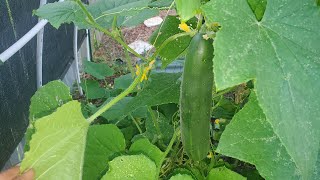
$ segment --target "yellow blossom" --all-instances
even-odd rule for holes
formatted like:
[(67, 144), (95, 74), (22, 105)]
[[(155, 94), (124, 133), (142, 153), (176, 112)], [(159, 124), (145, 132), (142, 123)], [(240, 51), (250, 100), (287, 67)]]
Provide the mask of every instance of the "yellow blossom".
[(140, 66), (136, 64), (136, 75), (138, 76), (140, 74), (141, 70)]
[(179, 29), (186, 32), (190, 32), (191, 30), (189, 26), (184, 22), (181, 22), (179, 25)]
[[(147, 75), (152, 68), (152, 67), (155, 62), (155, 60), (152, 60), (147, 67), (144, 68), (142, 76), (140, 80), (142, 83), (143, 80), (147, 80), (147, 78), (148, 80)], [(140, 74), (140, 67), (139, 69), (139, 73), (135, 72), (138, 74), (136, 75)]]
[(220, 122), (219, 118), (218, 120), (217, 118), (214, 122), (215, 124), (219, 124)]
[(211, 159), (213, 156), (213, 154), (211, 150), (207, 156), (207, 158)]

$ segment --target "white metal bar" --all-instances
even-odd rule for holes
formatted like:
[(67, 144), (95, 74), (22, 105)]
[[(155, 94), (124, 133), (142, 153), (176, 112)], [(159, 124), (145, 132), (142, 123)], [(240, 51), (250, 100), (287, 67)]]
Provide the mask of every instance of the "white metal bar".
[(76, 76), (77, 84), (79, 92), (79, 93), (82, 97), (83, 94), (83, 91), (80, 85), (81, 81), (80, 76), (79, 66), (78, 49), (78, 44), (77, 46), (78, 40), (78, 30), (77, 26), (74, 26), (74, 34), (73, 45), (73, 49), (74, 57), (76, 65), (76, 74), (75, 72)]
[(3, 62), (5, 62), (17, 52), (26, 44), (45, 26), (48, 22), (47, 20), (42, 20), (38, 23), (27, 33), (15, 43), (2, 53), (0, 55), (0, 60)]
[[(35, 36), (39, 33), (38, 32), (49, 22), (46, 20), (41, 20), (28, 32), (16, 42), (6, 50), (2, 53), (0, 55), (0, 61), (5, 62), (17, 52), (26, 44)], [(65, 0), (59, 0), (59, 2), (63, 2)]]
[[(38, 90), (42, 85), (43, 77), (43, 58), (43, 44), (44, 28), (42, 28), (37, 35), (37, 45), (36, 60), (37, 64), (36, 62), (37, 81), (37, 86)], [(40, 4), (39, 7), (40, 7), (47, 3), (47, 0), (40, 0)], [(39, 21), (41, 21), (40, 18)]]
[(90, 39), (89, 35), (89, 31), (90, 30), (86, 29), (86, 45), (87, 49), (86, 47), (87, 59), (89, 61), (91, 61), (91, 54), (90, 49), (91, 51), (90, 44), (89, 39)]

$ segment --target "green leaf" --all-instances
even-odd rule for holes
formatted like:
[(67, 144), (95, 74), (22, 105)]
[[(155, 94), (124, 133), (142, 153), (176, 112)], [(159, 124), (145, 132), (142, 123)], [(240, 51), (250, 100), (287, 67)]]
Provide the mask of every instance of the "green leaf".
[(137, 14), (133, 16), (128, 17), (123, 21), (121, 26), (128, 27), (136, 26), (144, 22), (144, 20), (151, 18), (158, 15), (159, 14), (159, 10), (157, 9), (143, 9)]
[(151, 0), (109, 0), (107, 1), (103, 0), (99, 0), (95, 3), (94, 3), (88, 7), (88, 9), (93, 16), (96, 21), (101, 25), (106, 28), (111, 28), (113, 20), (114, 20), (114, 16), (117, 16), (117, 23), (120, 28), (126, 21), (126, 19), (130, 19), (134, 16), (138, 15), (141, 11), (146, 9), (148, 8), (148, 4)]
[(320, 176), (320, 150), (318, 153), (318, 156), (316, 164), (316, 168), (314, 170), (313, 175), (311, 179), (313, 180), (317, 180)]
[[(113, 122), (121, 120), (127, 116), (128, 114), (124, 112), (124, 108), (132, 98), (133, 97), (126, 97), (122, 99), (108, 110), (104, 112), (101, 116), (108, 120), (109, 121), (113, 121)], [(112, 100), (115, 97), (111, 97), (107, 99), (101, 106), (102, 107)]]
[(228, 156), (236, 158), (249, 163), (254, 164), (262, 176), (267, 179), (300, 179), (301, 175), (299, 170), (294, 161), (289, 155), (287, 150), (279, 138), (279, 137), (273, 130), (272, 126), (266, 119), (265, 115), (260, 107), (255, 94), (253, 92), (250, 96), (249, 101), (239, 113), (237, 113), (226, 128), (221, 137), (217, 150), (218, 152)]
[(132, 144), (129, 150), (130, 153), (138, 154), (143, 154), (145, 155), (155, 162), (156, 166), (159, 167), (161, 166), (161, 160), (164, 155), (164, 153), (156, 146), (150, 143), (148, 139), (144, 138), (136, 141)]
[(64, 83), (59, 80), (57, 80), (48, 83), (42, 87), (33, 95), (31, 99), (31, 103), (29, 113), (29, 117), (30, 123), (25, 135), (26, 143), (24, 149), (25, 153), (26, 152), (30, 149), (29, 144), (35, 131), (33, 123), (37, 119), (48, 115), (55, 111), (57, 108), (68, 102), (72, 100), (72, 98), (69, 91), (69, 87), (67, 87)]
[(176, 115), (179, 110), (178, 104), (171, 103), (169, 104), (164, 104), (157, 107), (159, 108), (157, 108), (159, 112), (163, 114), (167, 119), (172, 119), (174, 115)]
[(43, 179), (47, 180), (54, 179), (81, 179), (82, 173), (83, 158), (85, 149), (86, 137), (89, 124), (82, 115), (81, 110), (81, 104), (76, 101), (71, 101), (56, 110), (57, 111), (48, 116), (41, 118), (35, 122), (36, 133), (34, 134), (30, 143), (30, 150), (26, 153), (21, 165), (21, 170), (22, 172), (30, 168), (35, 169), (36, 179)]
[(114, 70), (107, 65), (108, 64), (102, 63), (96, 63), (88, 61), (84, 61), (84, 72), (85, 72), (101, 80), (105, 79), (105, 77), (112, 76), (114, 74)]
[[(130, 18), (136, 22), (135, 23), (143, 21), (142, 15), (144, 14), (146, 19), (151, 16), (151, 12), (155, 13), (156, 10), (148, 11), (148, 4), (151, 0), (107, 0), (109, 1), (102, 0), (98, 0), (98, 1), (89, 5), (84, 5), (91, 14), (96, 21), (102, 26), (106, 28), (111, 28), (114, 16), (118, 16), (118, 26), (131, 25), (135, 25), (128, 22)], [(49, 3), (43, 6), (33, 13), (44, 19), (46, 19), (57, 29), (61, 24), (74, 22), (79, 28), (88, 28), (92, 26), (87, 22), (87, 18), (85, 14), (81, 9), (79, 5), (74, 1), (66, 1), (62, 2)], [(140, 12), (144, 12), (142, 14)]]
[(114, 79), (114, 88), (117, 89), (125, 90), (126, 89), (130, 86), (133, 81), (132, 75), (130, 74), (126, 74)]
[(216, 118), (218, 118), (231, 119), (238, 109), (239, 107), (232, 101), (224, 97), (220, 97), (222, 98), (218, 100), (217, 104), (214, 105), (216, 106), (212, 111), (212, 116)]
[(115, 125), (111, 125), (107, 124), (108, 125), (98, 125), (90, 126), (88, 130), (86, 146), (83, 168), (83, 174), (82, 179), (87, 180), (96, 179), (100, 179), (104, 173), (108, 164), (109, 159), (111, 159), (114, 154), (119, 153), (125, 151), (125, 146), (126, 146), (124, 137), (121, 131)]
[[(174, 132), (174, 129), (172, 125), (170, 124), (171, 120), (171, 119), (166, 118), (165, 116), (157, 111), (152, 111), (153, 114), (155, 118), (155, 120), (158, 124), (162, 138), (162, 139), (165, 144), (169, 144)], [(144, 132), (143, 135), (144, 135), (152, 142), (154, 142), (158, 140), (158, 133), (152, 116), (149, 111), (147, 118), (145, 122), (146, 130), (145, 134)]]
[[(154, 48), (159, 48), (165, 40), (166, 40), (173, 35), (184, 32), (178, 28), (180, 23), (180, 20), (176, 17), (178, 16), (167, 16), (163, 23), (162, 23), (156, 31), (154, 31), (150, 38), (150, 42), (156, 47)], [(164, 68), (176, 59), (188, 46), (192, 38), (189, 36), (184, 36), (176, 39), (176, 40), (169, 43), (159, 52), (159, 55), (162, 59), (162, 67)], [(195, 26), (196, 22), (191, 21), (186, 23), (191, 24), (191, 26)]]
[(105, 176), (103, 176), (102, 180), (122, 180), (126, 179), (139, 180), (155, 180), (156, 174), (156, 166), (154, 162), (145, 156), (143, 155), (132, 155), (128, 156), (123, 156), (117, 157), (111, 161), (109, 163), (109, 169)]
[(187, 21), (197, 14), (197, 12), (199, 9), (201, 4), (201, 0), (175, 0), (175, 1), (177, 12), (181, 19), (181, 21), (185, 22)]
[(165, 8), (169, 8), (170, 6), (173, 2), (173, 0), (159, 0), (149, 3), (149, 6), (152, 7)]
[(249, 5), (250, 6), (258, 21), (260, 21), (262, 18), (264, 14), (266, 8), (267, 2), (267, 0), (247, 0)]
[[(174, 103), (178, 103), (179, 101), (180, 81), (178, 80), (182, 75), (179, 73), (157, 73), (150, 76), (150, 82), (146, 86), (137, 96), (133, 97), (127, 97), (121, 100), (102, 115), (105, 118), (109, 120), (120, 120), (127, 116), (130, 112), (134, 116), (145, 116), (145, 106), (154, 106), (163, 104)], [(110, 101), (113, 98), (109, 98), (104, 104)]]
[(29, 117), (30, 121), (37, 119), (50, 114), (54, 111), (59, 107), (67, 102), (72, 100), (70, 93), (69, 87), (59, 80), (57, 80), (48, 83), (42, 87), (33, 95), (31, 99), (31, 103), (29, 113), (30, 111)]
[(151, 81), (144, 87), (142, 91), (129, 102), (125, 108), (124, 106), (124, 110), (127, 114), (135, 110), (140, 107), (147, 106), (154, 106), (163, 104), (174, 103), (178, 103), (179, 101), (180, 84), (180, 80), (177, 80), (181, 77), (181, 73), (157, 73), (151, 75), (150, 78)]
[(107, 98), (109, 97), (109, 93), (105, 88), (101, 88), (98, 81), (92, 80), (84, 80), (81, 84), (82, 89), (85, 91), (86, 98), (88, 99), (92, 99)]
[(177, 174), (173, 176), (168, 180), (194, 180), (192, 177), (192, 176), (185, 174)]
[(245, 178), (239, 174), (230, 170), (227, 168), (223, 166), (223, 167), (211, 169), (209, 174), (207, 178), (207, 180), (226, 180), (224, 179), (233, 180), (243, 180), (247, 179)]
[[(203, 9), (208, 22), (218, 21), (223, 28), (217, 34), (214, 44), (215, 49), (214, 66), (215, 81), (217, 90), (221, 90), (255, 79), (255, 88), (259, 104), (263, 110), (273, 130), (280, 140), (298, 169), (296, 173), (304, 179), (309, 179), (314, 171), (320, 144), (320, 113), (319, 108), (320, 98), (316, 98), (320, 87), (320, 66), (319, 62), (320, 52), (320, 36), (318, 32), (320, 28), (319, 8), (313, 0), (268, 0), (267, 7), (263, 19), (258, 23), (246, 0), (215, 0), (206, 4)], [(264, 159), (269, 163), (270, 159)]]
[[(130, 114), (128, 113), (132, 113), (132, 116), (136, 118), (143, 118), (147, 116), (147, 111), (145, 106), (139, 107), (131, 112), (125, 111), (124, 107), (126, 107), (129, 102), (134, 98), (132, 97), (125, 97), (113, 106), (108, 110), (104, 112), (101, 116), (108, 120), (111, 123), (117, 124), (118, 122), (122, 120)], [(92, 113), (94, 113), (101, 107), (105, 105), (113, 99), (115, 97), (109, 97), (99, 108), (93, 107), (91, 109)]]
[(86, 16), (85, 15), (81, 9), (77, 4), (75, 1), (65, 1), (63, 2), (59, 2), (49, 3), (45, 5), (44, 5), (34, 12), (34, 14), (40, 17), (49, 21), (52, 26), (58, 29), (61, 24), (74, 22), (77, 26), (83, 27), (85, 28), (91, 26), (85, 21)]

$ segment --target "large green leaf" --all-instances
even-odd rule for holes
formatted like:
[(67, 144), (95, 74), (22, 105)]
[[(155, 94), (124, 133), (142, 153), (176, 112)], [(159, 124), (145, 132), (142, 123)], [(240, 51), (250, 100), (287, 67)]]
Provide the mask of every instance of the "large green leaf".
[(83, 174), (82, 179), (87, 180), (98, 179), (102, 177), (103, 173), (106, 169), (108, 164), (109, 158), (110, 160), (114, 154), (125, 151), (125, 140), (123, 135), (121, 131), (114, 125), (105, 124), (107, 125), (98, 125), (90, 126), (88, 130), (83, 168)]
[[(215, 49), (214, 66), (215, 82), (218, 90), (226, 89), (255, 78), (255, 87), (259, 103), (271, 125), (272, 129), (279, 138), (298, 170), (295, 174), (299, 174), (305, 179), (309, 179), (314, 170), (319, 149), (320, 133), (320, 100), (318, 93), (320, 86), (320, 36), (319, 32), (320, 26), (319, 8), (314, 0), (268, 0), (267, 7), (264, 16), (260, 22), (257, 21), (246, 0), (215, 0), (208, 3), (202, 8), (208, 22), (218, 21), (223, 28), (217, 34), (214, 44)], [(271, 159), (265, 159), (268, 163)]]
[[(157, 130), (156, 125), (154, 122), (157, 122), (162, 137), (161, 137), (165, 144), (169, 144), (170, 141), (174, 132), (174, 129), (172, 125), (170, 124), (171, 120), (171, 119), (166, 118), (165, 116), (157, 111), (152, 111), (150, 112), (149, 112), (145, 122), (146, 130), (147, 131), (142, 134), (145, 136), (152, 142), (153, 142), (157, 141), (159, 137), (157, 136), (159, 135)], [(153, 113), (152, 115), (150, 114)]]
[(156, 146), (149, 142), (149, 140), (145, 138), (144, 138), (136, 141), (132, 144), (129, 150), (130, 153), (139, 154), (143, 154), (145, 155), (155, 162), (156, 166), (160, 167), (161, 165), (161, 160), (164, 155), (164, 153)]
[(62, 82), (58, 80), (57, 81), (53, 81), (48, 83), (42, 87), (33, 95), (31, 99), (31, 103), (29, 113), (29, 117), (30, 121), (32, 121), (36, 119), (50, 114), (58, 108), (67, 102), (72, 100), (70, 93), (69, 87), (68, 87)]
[(32, 137), (30, 144), (30, 150), (26, 153), (21, 165), (21, 172), (31, 168), (35, 169), (36, 179), (43, 179), (47, 180), (54, 179), (80, 179), (82, 176), (82, 165), (83, 165), (86, 137), (89, 124), (82, 115), (81, 110), (81, 104), (76, 101), (71, 101), (59, 108), (55, 112), (50, 115), (37, 120), (35, 123), (36, 132)]
[(146, 8), (137, 13), (136, 15), (127, 17), (125, 19), (122, 23), (121, 26), (128, 27), (136, 26), (144, 22), (144, 20), (151, 18), (155, 16), (159, 15), (159, 10), (157, 9), (152, 9)]
[(105, 79), (105, 77), (112, 76), (114, 74), (114, 70), (107, 65), (108, 64), (102, 63), (96, 63), (88, 61), (84, 61), (84, 71), (89, 74), (97, 78), (98, 79)]
[[(121, 120), (127, 116), (129, 114), (124, 112), (124, 108), (128, 103), (129, 102), (134, 98), (132, 97), (125, 97), (118, 102), (108, 110), (101, 115), (101, 116), (105, 118), (109, 121), (113, 121), (113, 122)], [(108, 103), (109, 102), (113, 99), (114, 99), (114, 97), (110, 97), (105, 101), (101, 107)]]
[(29, 116), (30, 124), (25, 134), (26, 143), (24, 149), (25, 152), (29, 150), (29, 143), (32, 137), (32, 136), (35, 132), (34, 124), (33, 124), (36, 119), (43, 117), (50, 114), (56, 110), (59, 107), (68, 102), (72, 100), (72, 98), (69, 91), (69, 87), (67, 87), (64, 83), (59, 80), (55, 81), (53, 81), (48, 83), (42, 87), (33, 95), (31, 99), (31, 103), (29, 112)]
[(111, 161), (109, 163), (109, 169), (105, 176), (103, 176), (102, 180), (122, 180), (126, 179), (135, 180), (155, 180), (156, 176), (156, 167), (155, 163), (144, 155), (130, 155), (128, 156), (121, 156), (117, 157)]
[(75, 1), (65, 1), (63, 2), (59, 2), (49, 3), (39, 8), (38, 10), (34, 11), (34, 14), (44, 19), (47, 19), (50, 23), (50, 24), (56, 28), (59, 28), (61, 24), (65, 23), (69, 23), (73, 22), (77, 25), (81, 27), (89, 27), (89, 24), (85, 21), (86, 16), (85, 15), (81, 9), (77, 4)]
[[(179, 73), (157, 73), (150, 76), (150, 81), (137, 96), (133, 97), (127, 97), (123, 99), (116, 104), (107, 111), (103, 113), (103, 117), (111, 121), (116, 120), (120, 120), (127, 116), (130, 112), (135, 117), (144, 116), (145, 112), (145, 106), (153, 106), (171, 103), (178, 103), (179, 101), (180, 82), (179, 79), (182, 75)], [(109, 98), (104, 104), (105, 104), (113, 98)]]
[(211, 170), (210, 171), (209, 176), (208, 174), (207, 180), (226, 180), (224, 179), (233, 180), (243, 180), (247, 179), (245, 178), (239, 174), (236, 173), (223, 166), (224, 167), (215, 168)]
[(298, 167), (288, 153), (288, 152), (277, 134), (275, 134), (271, 125), (267, 120), (262, 110), (259, 106), (256, 96), (253, 92), (249, 99), (249, 101), (241, 111), (235, 115), (230, 124), (226, 128), (221, 137), (217, 151), (225, 155), (233, 157), (256, 165), (256, 167), (262, 176), (268, 179), (299, 179), (301, 176), (301, 171), (299, 171)]
[[(128, 22), (127, 20), (132, 18), (135, 16), (137, 16), (141, 18), (139, 15), (140, 12), (144, 10), (148, 9), (148, 5), (150, 1), (151, 0), (107, 0), (109, 1), (103, 0), (98, 0), (98, 1), (89, 6), (88, 9), (91, 13), (97, 22), (104, 27), (109, 28), (110, 28), (114, 19), (114, 16), (117, 16), (117, 23), (119, 27), (124, 25)], [(146, 16), (147, 19), (150, 16)]]
[(187, 174), (177, 174), (173, 176), (168, 180), (193, 180), (195, 179), (191, 176)]
[(126, 89), (130, 86), (133, 81), (132, 75), (130, 74), (125, 74), (127, 75), (123, 75), (114, 79), (114, 88), (117, 89), (125, 90)]
[(172, 4), (174, 0), (156, 0), (156, 1), (149, 3), (150, 8), (151, 7), (154, 7), (163, 8), (161, 9), (165, 8), (169, 8), (171, 4)]
[(131, 112), (142, 106), (154, 106), (163, 104), (174, 103), (178, 103), (179, 101), (180, 83), (181, 83), (179, 79), (182, 75), (179, 73), (157, 73), (150, 76), (151, 82), (144, 87), (142, 91), (130, 101), (124, 109), (125, 112)]
[[(102, 26), (106, 28), (111, 28), (114, 17), (117, 16), (118, 18), (118, 26), (131, 26), (143, 21), (158, 12), (156, 9), (152, 10), (148, 7), (149, 0), (98, 0), (98, 1), (89, 5), (84, 5), (88, 10), (96, 21)], [(57, 29), (61, 24), (74, 22), (79, 28), (89, 28), (91, 25), (87, 22), (87, 18), (85, 14), (81, 9), (79, 5), (74, 1), (66, 1), (62, 2), (49, 3), (43, 6), (33, 12), (40, 17), (46, 19)]]
[(108, 98), (110, 94), (110, 93), (107, 89), (100, 87), (100, 85), (98, 81), (92, 80), (84, 80), (81, 84), (81, 86), (85, 93), (87, 99), (93, 99)]
[(247, 0), (249, 4), (257, 19), (259, 21), (261, 20), (264, 14), (266, 8), (267, 2), (267, 0)]
[[(160, 25), (158, 29), (154, 32), (153, 33), (150, 38), (150, 42), (157, 48), (159, 48), (163, 43), (166, 40), (171, 36), (183, 32), (183, 31), (178, 28), (180, 23), (180, 21), (177, 16), (167, 16), (163, 23)], [(188, 46), (192, 38), (189, 36), (183, 36), (185, 37), (180, 37), (176, 39), (176, 40), (169, 43), (159, 52), (159, 55), (162, 59), (162, 66), (163, 68), (167, 66), (168, 65), (180, 55)], [(193, 26), (197, 25), (194, 21)], [(192, 22), (188, 22), (188, 24), (192, 24), (193, 20)]]
[(181, 19), (181, 21), (183, 21), (185, 22), (197, 14), (198, 9), (199, 9), (201, 4), (201, 0), (175, 0), (175, 1), (177, 12)]

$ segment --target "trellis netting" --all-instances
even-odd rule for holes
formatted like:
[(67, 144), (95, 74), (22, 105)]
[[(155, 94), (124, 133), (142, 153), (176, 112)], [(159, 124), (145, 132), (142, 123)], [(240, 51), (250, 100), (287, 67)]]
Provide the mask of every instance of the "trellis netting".
[[(36, 36), (31, 40), (25, 46), (3, 64), (0, 67), (0, 171), (23, 137), (29, 121), (28, 118), (29, 114), (28, 112), (31, 97), (37, 89), (36, 72), (36, 55), (37, 41)], [(63, 25), (58, 30), (47, 24), (44, 29), (43, 50), (43, 84), (53, 80), (62, 78), (73, 60), (73, 35), (74, 25)], [(8, 48), (24, 35), (38, 23), (38, 18), (32, 15), (32, 10), (39, 8), (40, 0), (0, 0), (0, 54)], [(84, 30), (79, 32), (78, 43), (81, 43), (85, 34)], [(55, 0), (48, 0), (49, 3)]]

